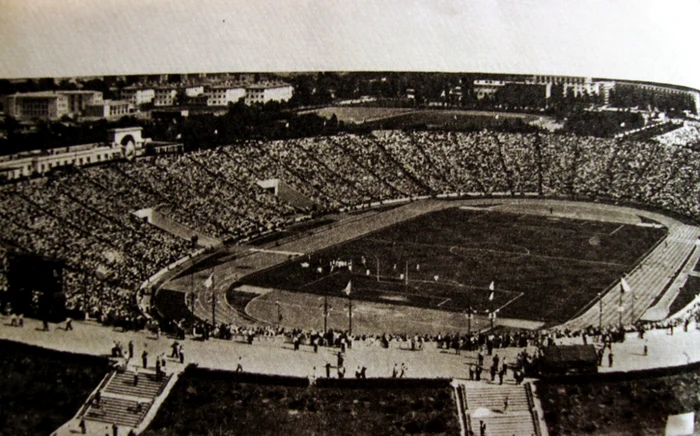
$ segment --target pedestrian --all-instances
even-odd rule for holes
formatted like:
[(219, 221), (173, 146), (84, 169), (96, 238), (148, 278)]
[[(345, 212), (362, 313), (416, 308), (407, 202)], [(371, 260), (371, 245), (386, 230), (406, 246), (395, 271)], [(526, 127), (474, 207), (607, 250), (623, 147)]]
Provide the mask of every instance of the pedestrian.
[(185, 359), (183, 347), (184, 346), (180, 345), (178, 351), (181, 365), (182, 364), (184, 364), (184, 359)]
[(480, 381), (481, 379), (481, 374), (483, 370), (483, 368), (481, 365), (477, 365), (476, 370), (476, 381)]
[(342, 367), (344, 362), (344, 357), (342, 352), (338, 352), (337, 355), (337, 365), (338, 367)]
[(172, 353), (170, 357), (177, 359), (179, 359), (178, 348), (179, 347), (179, 343), (176, 341), (171, 345), (172, 351)]
[(646, 340), (644, 346), (643, 351), (643, 355), (646, 356), (648, 355), (648, 344)]
[(134, 354), (134, 346), (133, 341), (129, 341), (128, 345), (129, 359), (133, 358)]
[(49, 331), (49, 325), (48, 321), (44, 319), (43, 322), (43, 331)]
[(18, 321), (18, 327), (23, 327), (24, 325), (24, 321), (23, 314), (19, 314)]
[(399, 378), (404, 378), (405, 375), (407, 371), (407, 367), (406, 366), (403, 362), (401, 365), (401, 366)]
[(509, 403), (509, 399), (507, 395), (504, 399), (504, 404), (503, 413), (505, 414), (507, 411)]
[(113, 436), (118, 436), (119, 430), (117, 425), (115, 424), (113, 424), (112, 428)]
[(345, 367), (341, 366), (337, 368), (337, 374), (339, 379), (343, 379), (345, 375), (346, 369), (345, 371)]
[(331, 365), (328, 361), (325, 366), (326, 372), (326, 378), (330, 378), (331, 377), (330, 372), (331, 368)]
[(368, 369), (364, 366), (363, 365), (360, 371), (360, 378), (365, 379), (366, 379), (366, 369)]
[(98, 408), (100, 407), (101, 399), (101, 392), (98, 390), (95, 394), (93, 400), (93, 405)]
[(137, 366), (134, 371), (134, 386), (138, 386), (139, 376), (139, 370)]
[(397, 378), (398, 374), (398, 370), (396, 362), (392, 370), (392, 378)]
[(14, 327), (18, 326), (18, 319), (16, 314), (12, 313), (11, 318), (11, 323), (10, 325)]
[(242, 361), (242, 359), (240, 355), (238, 358), (238, 363), (236, 368), (236, 372), (243, 372)]
[(142, 353), (142, 362), (144, 370), (146, 367), (147, 369), (148, 359), (148, 354), (147, 350), (144, 350)]
[(72, 324), (72, 320), (69, 316), (66, 321), (66, 322), (65, 326), (64, 331), (72, 331), (73, 329)]
[(486, 436), (486, 424), (482, 421), (480, 421), (480, 436)]
[(608, 359), (609, 367), (612, 367), (613, 365), (613, 360), (614, 356), (612, 351), (610, 351), (608, 355)]
[(316, 337), (312, 340), (314, 353), (318, 353), (318, 337), (317, 339)]
[(79, 424), (79, 427), (81, 431), (81, 434), (86, 434), (86, 424), (84, 418), (82, 418)]

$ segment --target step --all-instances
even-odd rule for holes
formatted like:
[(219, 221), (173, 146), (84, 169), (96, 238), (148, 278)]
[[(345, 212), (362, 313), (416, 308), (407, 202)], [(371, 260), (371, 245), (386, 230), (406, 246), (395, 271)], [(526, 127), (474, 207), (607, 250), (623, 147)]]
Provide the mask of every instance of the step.
[(137, 406), (137, 402), (118, 398), (102, 397), (99, 407), (91, 404), (84, 415), (85, 420), (89, 420), (114, 424), (122, 426), (136, 427), (149, 410), (151, 403), (143, 403), (140, 412), (136, 412)]

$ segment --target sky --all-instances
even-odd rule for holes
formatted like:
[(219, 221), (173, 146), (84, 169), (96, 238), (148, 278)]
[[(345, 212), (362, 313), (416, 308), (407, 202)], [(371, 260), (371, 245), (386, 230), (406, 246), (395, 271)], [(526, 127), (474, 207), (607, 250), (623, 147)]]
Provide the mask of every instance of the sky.
[(422, 71), (489, 72), (586, 76), (649, 81), (682, 85), (700, 89), (700, 59), (697, 52), (700, 0), (343, 0), (0, 0), (0, 78), (233, 71)]

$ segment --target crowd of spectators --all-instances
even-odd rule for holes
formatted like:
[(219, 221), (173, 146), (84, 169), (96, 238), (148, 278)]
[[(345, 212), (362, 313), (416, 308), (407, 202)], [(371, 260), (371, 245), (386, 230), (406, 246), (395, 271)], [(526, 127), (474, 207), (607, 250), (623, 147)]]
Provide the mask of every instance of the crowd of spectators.
[[(174, 221), (221, 240), (236, 240), (263, 232), (281, 229), (313, 208), (286, 203), (258, 184), (260, 180), (278, 179), (314, 203), (313, 212), (322, 213), (376, 201), (451, 193), (506, 194), (517, 195), (533, 193), (589, 199), (598, 198), (637, 202), (677, 212), (694, 219), (700, 218), (700, 155), (685, 146), (677, 146), (671, 139), (643, 142), (551, 134), (483, 132), (377, 131), (367, 135), (346, 134), (279, 141), (248, 141), (208, 150), (144, 158), (75, 169), (41, 178), (6, 184), (0, 188), (0, 222), (3, 226), (2, 248), (60, 258), (66, 262), (65, 285), (69, 307), (106, 322), (131, 321), (140, 317), (135, 294), (141, 283), (162, 268), (191, 252), (192, 244), (138, 219), (132, 212), (152, 207)], [(694, 124), (685, 130), (699, 129)], [(7, 286), (3, 276), (0, 286)]]
[(682, 126), (678, 127), (678, 128), (663, 134), (655, 136), (654, 140), (664, 145), (673, 146), (688, 147), (692, 148), (700, 145), (700, 122), (690, 121), (685, 121)]

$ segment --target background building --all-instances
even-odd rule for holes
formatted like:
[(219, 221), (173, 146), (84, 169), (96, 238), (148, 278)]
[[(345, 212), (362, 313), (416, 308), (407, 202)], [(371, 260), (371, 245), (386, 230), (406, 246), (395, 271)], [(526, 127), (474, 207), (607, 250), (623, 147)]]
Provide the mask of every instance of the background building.
[(236, 103), (242, 98), (246, 98), (246, 89), (241, 85), (219, 85), (209, 87), (205, 93), (207, 100), (207, 106), (226, 106), (230, 103)]
[(262, 104), (272, 101), (287, 101), (291, 99), (293, 95), (293, 88), (291, 85), (284, 83), (256, 83), (245, 87), (245, 104), (249, 105), (261, 103)]

